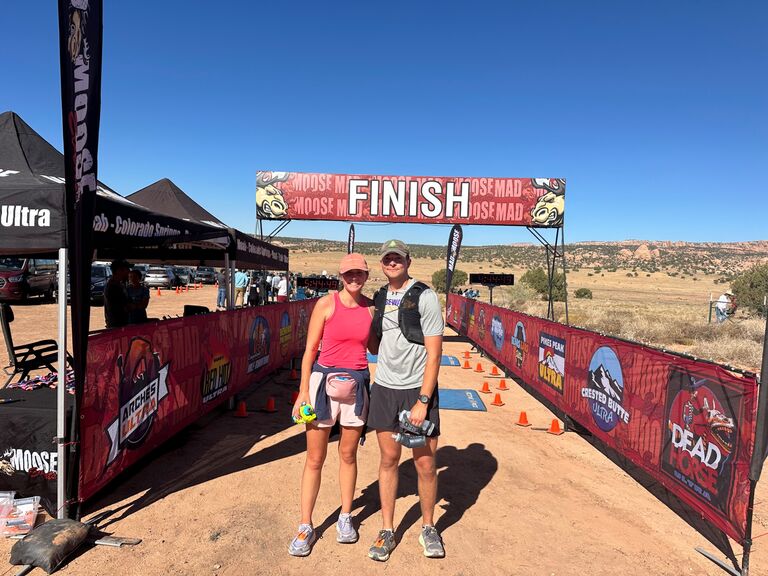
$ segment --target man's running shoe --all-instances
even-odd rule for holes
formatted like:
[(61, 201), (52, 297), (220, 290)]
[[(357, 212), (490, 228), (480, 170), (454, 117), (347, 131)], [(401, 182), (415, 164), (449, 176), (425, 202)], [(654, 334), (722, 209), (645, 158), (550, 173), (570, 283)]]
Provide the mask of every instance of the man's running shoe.
[(434, 526), (423, 526), (419, 539), (419, 542), (422, 546), (424, 550), (423, 555), (429, 558), (445, 558), (445, 551), (442, 540), (438, 532)]
[(337, 542), (342, 543), (356, 543), (359, 537), (358, 533), (354, 527), (351, 514), (347, 513), (341, 513), (336, 524), (337, 538)]
[(382, 562), (387, 561), (392, 551), (395, 547), (395, 539), (393, 530), (381, 530), (378, 535), (376, 540), (369, 549), (368, 555), (371, 559)]
[(293, 539), (289, 545), (289, 554), (293, 556), (303, 557), (309, 555), (311, 551), (312, 545), (315, 541), (316, 537), (315, 532), (311, 525), (307, 524), (301, 524), (299, 527), (297, 536)]

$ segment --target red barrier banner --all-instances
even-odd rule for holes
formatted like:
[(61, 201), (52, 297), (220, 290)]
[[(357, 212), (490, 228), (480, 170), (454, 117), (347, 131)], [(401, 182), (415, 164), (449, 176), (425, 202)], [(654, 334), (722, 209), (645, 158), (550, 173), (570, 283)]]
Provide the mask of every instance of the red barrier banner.
[(80, 424), (81, 440), (81, 460), (79, 482), (79, 496), (82, 502), (105, 486), (121, 472), (232, 395), (269, 374), (303, 352), (306, 342), (308, 322), (315, 300), (301, 301), (187, 317), (127, 327), (102, 333), (91, 338), (89, 344), (87, 370)]
[(600, 334), (512, 311), (450, 294), (447, 303), (447, 324), (467, 337), (543, 398), (591, 433), (600, 441), (648, 473), (685, 504), (699, 513), (711, 524), (740, 543), (744, 544), (750, 487), (749, 472), (755, 437), (757, 385), (756, 377), (738, 375), (712, 363), (699, 361)]
[(564, 214), (565, 180), (553, 178), (503, 178), (357, 175), (261, 171), (257, 175), (256, 200), (258, 218), (266, 219), (327, 220), (346, 221), (474, 224), (540, 227), (557, 227), (562, 225)]

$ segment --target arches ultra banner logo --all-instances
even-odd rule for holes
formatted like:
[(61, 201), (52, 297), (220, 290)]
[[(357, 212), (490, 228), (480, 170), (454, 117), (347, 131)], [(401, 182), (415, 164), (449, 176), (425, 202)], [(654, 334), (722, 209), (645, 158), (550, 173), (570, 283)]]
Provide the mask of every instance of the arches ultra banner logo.
[(558, 227), (562, 225), (564, 216), (565, 179), (557, 178), (507, 178), (355, 175), (265, 171), (258, 171), (256, 181), (256, 201), (258, 217), (264, 219), (330, 220), (380, 222), (437, 223), (503, 225), (539, 227)]

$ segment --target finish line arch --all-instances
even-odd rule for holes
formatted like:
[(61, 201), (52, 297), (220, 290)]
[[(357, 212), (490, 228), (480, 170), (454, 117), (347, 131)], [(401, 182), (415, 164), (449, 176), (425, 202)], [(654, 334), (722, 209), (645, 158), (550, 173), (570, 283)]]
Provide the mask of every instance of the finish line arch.
[[(565, 259), (564, 226), (566, 181), (562, 178), (517, 178), (365, 175), (268, 171), (257, 171), (256, 178), (257, 235), (263, 238), (262, 221), (273, 220), (282, 222), (267, 238), (275, 237), (291, 220), (434, 224), (511, 226), (527, 228), (545, 248), (549, 290), (548, 318), (554, 321), (553, 288), (559, 262), (566, 275)], [(554, 230), (554, 242), (550, 242), (543, 233), (547, 230)], [(567, 294), (565, 304), (566, 323), (568, 323)]]

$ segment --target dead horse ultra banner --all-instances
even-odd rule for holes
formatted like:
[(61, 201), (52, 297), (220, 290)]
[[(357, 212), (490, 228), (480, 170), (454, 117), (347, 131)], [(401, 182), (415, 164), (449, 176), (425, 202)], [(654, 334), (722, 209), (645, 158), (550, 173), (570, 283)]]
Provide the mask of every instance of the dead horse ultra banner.
[(563, 225), (564, 211), (565, 180), (556, 178), (526, 178), (389, 176), (260, 171), (257, 175), (256, 200), (258, 217), (264, 219), (279, 219), (384, 222), (476, 224), (542, 227), (558, 227)]

